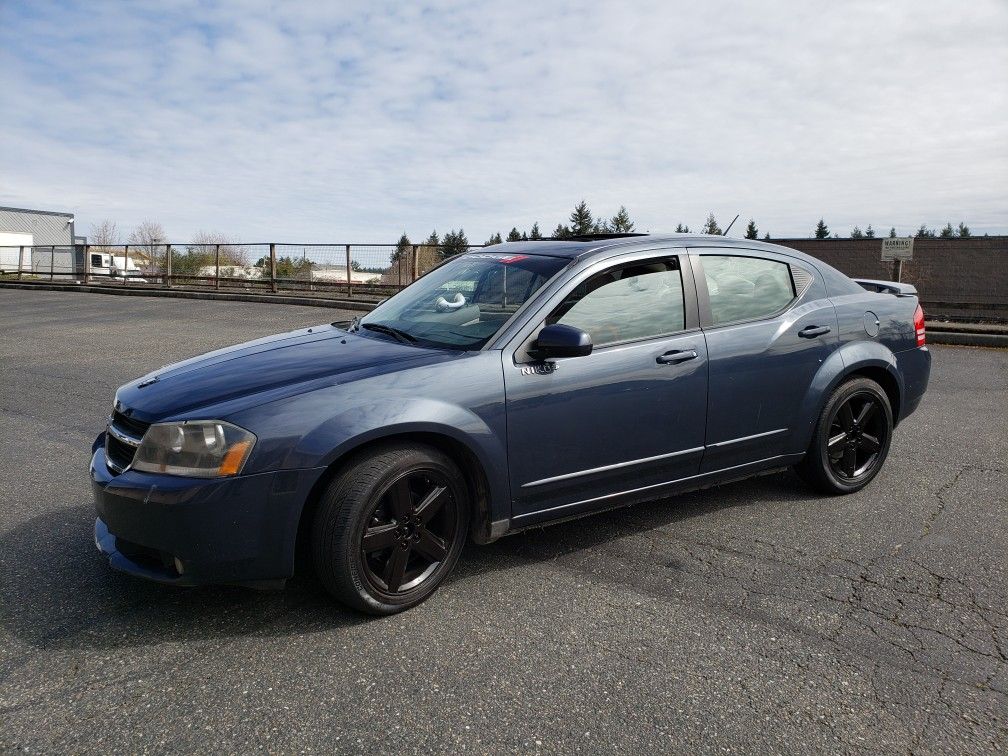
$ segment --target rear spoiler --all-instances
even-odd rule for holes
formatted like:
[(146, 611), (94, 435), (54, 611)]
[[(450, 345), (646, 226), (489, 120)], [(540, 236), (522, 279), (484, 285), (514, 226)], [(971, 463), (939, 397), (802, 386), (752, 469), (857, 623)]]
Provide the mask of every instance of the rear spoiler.
[(905, 296), (917, 296), (918, 292), (913, 285), (906, 283), (880, 280), (862, 279), (852, 279), (859, 285), (866, 290), (878, 293), (887, 293), (902, 297)]

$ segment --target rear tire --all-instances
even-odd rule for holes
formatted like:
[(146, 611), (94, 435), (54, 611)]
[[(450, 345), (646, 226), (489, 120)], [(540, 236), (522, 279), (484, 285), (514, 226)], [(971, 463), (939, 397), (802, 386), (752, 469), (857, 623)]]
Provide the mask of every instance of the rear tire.
[(321, 583), (338, 601), (361, 611), (385, 616), (419, 605), (437, 589), (454, 566), (463, 548), (468, 527), (469, 497), (465, 479), (450, 458), (433, 447), (417, 444), (397, 444), (382, 447), (352, 461), (345, 471), (335, 478), (323, 495), (312, 526), (312, 557)]
[(867, 378), (856, 378), (842, 384), (834, 390), (823, 409), (817, 422), (813, 438), (805, 457), (794, 469), (801, 477), (819, 491), (829, 494), (846, 494), (856, 492), (866, 486), (881, 469), (890, 448), (893, 425), (892, 411), (887, 394), (878, 384)]

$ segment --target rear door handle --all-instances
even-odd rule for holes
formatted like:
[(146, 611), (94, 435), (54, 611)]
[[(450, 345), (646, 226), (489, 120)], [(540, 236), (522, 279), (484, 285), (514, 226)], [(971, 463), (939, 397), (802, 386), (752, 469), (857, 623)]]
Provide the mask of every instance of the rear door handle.
[(831, 329), (826, 326), (807, 326), (807, 327), (798, 332), (798, 336), (804, 338), (814, 338), (829, 333)]
[(673, 350), (661, 355), (656, 358), (657, 364), (675, 364), (695, 359), (699, 356), (695, 349), (688, 349), (686, 350)]

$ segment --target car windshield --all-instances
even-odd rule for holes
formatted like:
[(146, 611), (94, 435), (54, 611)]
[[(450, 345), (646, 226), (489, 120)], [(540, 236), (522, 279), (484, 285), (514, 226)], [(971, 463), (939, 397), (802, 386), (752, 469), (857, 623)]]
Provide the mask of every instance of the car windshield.
[(569, 262), (563, 258), (535, 255), (480, 252), (461, 255), (437, 268), (383, 303), (359, 321), (358, 331), (417, 345), (464, 350), (480, 349), (506, 323), (518, 308)]

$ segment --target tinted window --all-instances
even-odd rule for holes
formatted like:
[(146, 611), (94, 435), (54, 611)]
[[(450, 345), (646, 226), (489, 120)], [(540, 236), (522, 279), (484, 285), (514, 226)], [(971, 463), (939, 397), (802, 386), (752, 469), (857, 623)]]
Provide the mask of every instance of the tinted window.
[(102, 267), (102, 256), (99, 254), (91, 254), (91, 267)]
[(685, 329), (685, 320), (682, 278), (675, 258), (646, 261), (618, 267), (593, 276), (577, 286), (547, 320), (548, 323), (562, 323), (585, 330), (597, 346), (673, 333)]
[(785, 263), (765, 259), (736, 256), (704, 255), (702, 261), (708, 288), (712, 317), (714, 325), (767, 317), (783, 309), (795, 297), (789, 266)]

